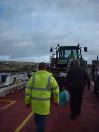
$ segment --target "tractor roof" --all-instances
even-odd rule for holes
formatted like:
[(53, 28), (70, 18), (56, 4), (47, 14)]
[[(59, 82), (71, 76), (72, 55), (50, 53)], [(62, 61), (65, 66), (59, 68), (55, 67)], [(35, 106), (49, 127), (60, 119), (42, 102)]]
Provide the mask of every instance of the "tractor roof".
[(61, 50), (65, 49), (66, 50), (79, 50), (80, 49), (79, 46), (60, 46), (59, 49)]

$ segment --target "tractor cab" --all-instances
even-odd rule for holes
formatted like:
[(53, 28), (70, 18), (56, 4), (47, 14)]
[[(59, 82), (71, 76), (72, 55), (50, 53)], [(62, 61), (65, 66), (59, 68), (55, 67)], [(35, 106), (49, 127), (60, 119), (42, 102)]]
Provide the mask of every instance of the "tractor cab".
[[(66, 76), (68, 71), (73, 65), (73, 63), (75, 59), (79, 59), (81, 63), (81, 66), (84, 66), (82, 67), (86, 66), (87, 62), (82, 58), (81, 49), (80, 45), (79, 44), (76, 46), (59, 46), (59, 44), (56, 48), (52, 48), (51, 46), (50, 51), (52, 54), (50, 60), (50, 69), (53, 74), (58, 81), (61, 80), (60, 82), (64, 81), (63, 80)], [(84, 47), (84, 50), (86, 50), (85, 52), (88, 50), (86, 49), (88, 48)]]

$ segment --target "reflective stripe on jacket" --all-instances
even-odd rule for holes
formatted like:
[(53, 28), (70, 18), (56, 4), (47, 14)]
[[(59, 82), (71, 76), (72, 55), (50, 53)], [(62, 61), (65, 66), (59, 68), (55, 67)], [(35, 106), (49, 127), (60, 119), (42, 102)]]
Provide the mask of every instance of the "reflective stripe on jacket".
[(51, 93), (52, 93), (54, 98), (54, 102), (59, 103), (59, 88), (57, 83), (55, 79), (52, 75), (52, 74), (44, 70), (39, 70), (41, 71), (37, 71), (36, 73), (33, 73), (32, 77), (30, 79), (27, 84), (27, 86), (25, 90), (25, 103), (28, 104), (31, 102), (32, 106), (32, 108), (33, 112), (41, 115), (45, 115), (49, 114), (50, 110), (50, 103)]

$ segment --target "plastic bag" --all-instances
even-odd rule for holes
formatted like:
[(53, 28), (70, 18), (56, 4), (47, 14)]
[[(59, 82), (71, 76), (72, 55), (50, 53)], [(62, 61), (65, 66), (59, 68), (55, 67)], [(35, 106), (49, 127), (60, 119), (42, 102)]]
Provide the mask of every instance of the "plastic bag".
[(70, 96), (67, 90), (64, 90), (60, 92), (59, 95), (59, 105), (62, 106), (66, 105), (69, 101), (70, 100)]

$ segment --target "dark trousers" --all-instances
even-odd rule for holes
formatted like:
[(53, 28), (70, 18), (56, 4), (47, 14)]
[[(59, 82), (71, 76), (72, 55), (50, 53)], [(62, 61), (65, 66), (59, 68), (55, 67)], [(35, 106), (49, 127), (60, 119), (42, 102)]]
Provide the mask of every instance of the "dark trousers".
[(81, 113), (81, 103), (82, 105), (83, 94), (84, 88), (80, 86), (77, 86), (73, 87), (70, 91), (70, 96), (71, 96), (70, 100), (70, 104), (71, 112), (72, 116), (76, 117), (75, 116)]
[(46, 115), (44, 115), (34, 114), (34, 118), (37, 129), (37, 132), (45, 132), (45, 125)]

